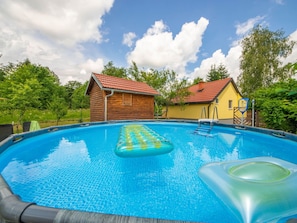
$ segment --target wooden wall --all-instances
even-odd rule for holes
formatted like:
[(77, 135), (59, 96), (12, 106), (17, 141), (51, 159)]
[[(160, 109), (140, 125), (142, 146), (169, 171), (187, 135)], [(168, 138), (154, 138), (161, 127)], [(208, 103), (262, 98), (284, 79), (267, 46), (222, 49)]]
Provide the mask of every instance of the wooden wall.
[[(153, 119), (154, 117), (154, 98), (155, 97), (146, 95), (132, 94), (132, 102), (131, 104), (127, 103), (125, 105), (123, 97), (123, 93), (114, 93), (114, 95), (108, 98), (108, 120), (119, 120), (140, 119)], [(129, 97), (128, 94), (124, 93), (125, 95)]]
[[(114, 92), (114, 94), (107, 98), (107, 120), (119, 120), (142, 119), (154, 119), (154, 96), (143, 95), (137, 94), (133, 94)], [(95, 82), (90, 92), (90, 122), (99, 121), (105, 121), (104, 106), (105, 95), (109, 95), (111, 91), (103, 92)]]
[(101, 90), (97, 84), (93, 84), (93, 87), (91, 88), (90, 95), (90, 120), (91, 122), (98, 121), (104, 121), (104, 102), (105, 92)]

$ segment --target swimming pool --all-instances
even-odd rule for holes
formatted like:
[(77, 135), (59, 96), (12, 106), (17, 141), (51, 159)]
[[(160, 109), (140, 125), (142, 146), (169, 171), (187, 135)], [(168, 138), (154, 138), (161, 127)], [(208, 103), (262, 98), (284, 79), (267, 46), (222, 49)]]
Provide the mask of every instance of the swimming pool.
[(278, 158), (292, 163), (297, 164), (297, 142), (257, 132), (220, 125), (214, 125), (209, 136), (193, 134), (197, 127), (197, 123), (177, 122), (135, 122), (148, 127), (170, 141), (174, 146), (173, 151), (162, 155), (126, 158), (119, 157), (114, 152), (118, 140), (121, 127), (130, 122), (116, 122), (72, 128), (68, 128), (58, 131), (52, 131), (24, 139), (8, 147), (0, 156), (0, 171), (14, 193), (20, 195), (23, 201), (34, 202), (43, 206), (93, 212), (149, 218), (190, 221), (211, 222), (239, 222), (225, 205), (207, 187), (198, 176), (198, 170), (207, 163), (236, 160), (265, 156)]

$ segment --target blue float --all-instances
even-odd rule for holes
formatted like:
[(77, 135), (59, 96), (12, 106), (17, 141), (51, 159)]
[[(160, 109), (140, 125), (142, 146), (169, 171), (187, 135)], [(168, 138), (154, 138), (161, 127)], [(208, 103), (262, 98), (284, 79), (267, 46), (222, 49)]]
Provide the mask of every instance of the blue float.
[(280, 159), (269, 157), (258, 157), (249, 159), (225, 162), (219, 162), (207, 164), (199, 169), (199, 176), (204, 182), (216, 195), (237, 217), (240, 222), (248, 223), (253, 222), (276, 222), (287, 217), (292, 216), (297, 214), (297, 165)]
[(138, 125), (132, 124), (134, 125), (125, 125), (121, 128), (120, 133), (119, 139), (115, 151), (116, 155), (123, 157), (136, 157), (147, 156), (158, 155), (168, 153), (173, 150), (173, 144), (169, 141), (151, 129), (144, 125)]

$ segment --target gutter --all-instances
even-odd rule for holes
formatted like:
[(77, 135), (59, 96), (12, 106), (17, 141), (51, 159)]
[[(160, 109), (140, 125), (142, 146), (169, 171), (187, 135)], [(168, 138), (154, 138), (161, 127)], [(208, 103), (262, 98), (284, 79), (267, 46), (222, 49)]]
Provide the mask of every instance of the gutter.
[(107, 121), (107, 98), (112, 96), (114, 94), (114, 90), (111, 90), (111, 93), (105, 96), (104, 103), (104, 120)]

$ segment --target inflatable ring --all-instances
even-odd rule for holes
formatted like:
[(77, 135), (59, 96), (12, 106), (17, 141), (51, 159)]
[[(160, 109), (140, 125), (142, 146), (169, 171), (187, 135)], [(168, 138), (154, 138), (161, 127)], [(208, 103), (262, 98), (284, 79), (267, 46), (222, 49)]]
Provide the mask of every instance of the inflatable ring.
[(297, 192), (296, 188), (297, 182), (297, 165), (285, 161), (280, 159), (269, 157), (258, 157), (249, 159), (225, 162), (211, 163), (201, 167), (198, 173), (202, 180), (231, 211), (238, 218), (240, 222), (269, 222), (273, 221), (277, 222), (282, 219), (297, 214)]

